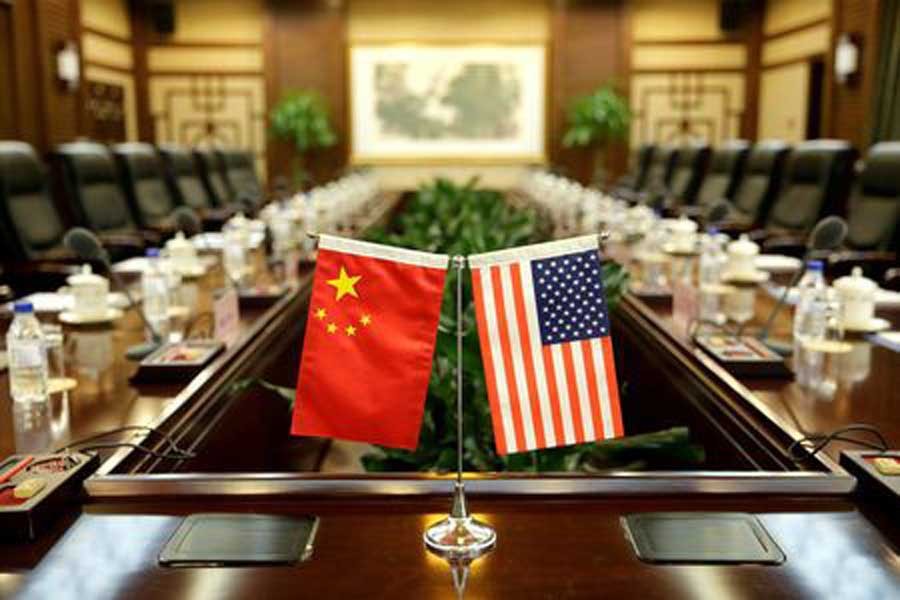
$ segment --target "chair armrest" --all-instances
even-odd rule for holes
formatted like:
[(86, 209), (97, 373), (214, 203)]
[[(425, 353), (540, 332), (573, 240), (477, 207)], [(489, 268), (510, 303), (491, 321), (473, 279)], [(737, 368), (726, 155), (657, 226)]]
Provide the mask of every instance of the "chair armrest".
[(20, 296), (39, 291), (54, 291), (65, 285), (68, 277), (78, 272), (79, 266), (74, 263), (70, 264), (60, 261), (29, 261), (27, 262), (12, 262), (4, 263), (2, 276), (5, 282), (14, 290), (16, 295)]
[(802, 257), (806, 252), (805, 240), (796, 237), (788, 236), (775, 236), (767, 238), (763, 241), (762, 246), (763, 250), (767, 253), (782, 254), (797, 257)]
[(887, 272), (897, 265), (897, 256), (894, 252), (878, 251), (853, 251), (847, 250), (833, 253), (828, 256), (828, 273), (829, 277), (835, 278), (850, 274), (855, 266), (861, 267), (866, 276), (879, 282)]

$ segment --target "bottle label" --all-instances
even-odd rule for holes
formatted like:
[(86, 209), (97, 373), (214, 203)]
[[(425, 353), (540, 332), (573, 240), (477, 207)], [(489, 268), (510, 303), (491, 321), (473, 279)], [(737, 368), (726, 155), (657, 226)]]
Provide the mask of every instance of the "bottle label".
[(44, 363), (45, 357), (43, 344), (39, 341), (17, 341), (9, 347), (9, 361), (11, 369), (22, 369), (40, 367)]

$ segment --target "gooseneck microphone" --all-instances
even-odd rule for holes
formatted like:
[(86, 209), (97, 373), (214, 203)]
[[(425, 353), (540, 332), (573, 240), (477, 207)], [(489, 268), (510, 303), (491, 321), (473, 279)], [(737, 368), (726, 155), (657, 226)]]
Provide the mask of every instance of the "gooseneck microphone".
[[(818, 252), (833, 250), (841, 246), (847, 234), (847, 224), (845, 220), (836, 216), (829, 216), (818, 222), (809, 234), (806, 243), (806, 251), (802, 260), (802, 264), (788, 285), (786, 285), (776, 304), (773, 308), (757, 337), (761, 340), (765, 340), (768, 336), (776, 317), (785, 303), (790, 290), (795, 287), (807, 269), (807, 262)], [(777, 353), (790, 353), (785, 349), (770, 345)], [(745, 322), (736, 334), (739, 338), (743, 332)]]
[(130, 308), (135, 309), (144, 325), (151, 335), (152, 341), (139, 344), (129, 347), (126, 351), (126, 357), (131, 360), (141, 360), (160, 347), (163, 343), (163, 339), (157, 330), (152, 326), (144, 313), (143, 308), (134, 299), (129, 289), (112, 267), (107, 250), (93, 233), (85, 228), (77, 227), (71, 229), (64, 235), (63, 242), (65, 246), (83, 260), (100, 262), (113, 280), (126, 296)]

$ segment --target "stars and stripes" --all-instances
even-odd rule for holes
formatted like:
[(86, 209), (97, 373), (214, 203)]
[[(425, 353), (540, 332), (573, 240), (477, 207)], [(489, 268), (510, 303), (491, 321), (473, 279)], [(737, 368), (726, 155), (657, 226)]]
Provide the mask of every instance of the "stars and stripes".
[(502, 454), (587, 442), (623, 435), (606, 302), (604, 297), (596, 235), (468, 257), (472, 273), (477, 320), (498, 452)]

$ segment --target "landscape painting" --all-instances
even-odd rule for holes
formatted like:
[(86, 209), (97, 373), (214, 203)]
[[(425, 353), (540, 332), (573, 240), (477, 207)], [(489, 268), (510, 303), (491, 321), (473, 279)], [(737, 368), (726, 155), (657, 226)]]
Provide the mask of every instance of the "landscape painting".
[(356, 46), (351, 49), (351, 94), (353, 163), (360, 164), (387, 162), (426, 162), (438, 159), (461, 160), (494, 160), (512, 162), (541, 162), (544, 156), (545, 98), (545, 55), (543, 46), (488, 46), (484, 45), (418, 46), (393, 46)]

